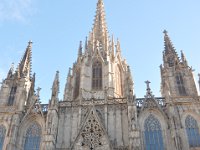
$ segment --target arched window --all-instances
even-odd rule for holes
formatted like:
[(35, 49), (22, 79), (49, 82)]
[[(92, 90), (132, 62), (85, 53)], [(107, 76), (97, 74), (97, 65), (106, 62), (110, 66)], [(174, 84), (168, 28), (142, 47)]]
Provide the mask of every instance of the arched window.
[(80, 70), (79, 70), (77, 71), (76, 72), (75, 77), (75, 81), (74, 94), (74, 99), (76, 99), (77, 98), (79, 94), (80, 84)]
[(24, 150), (40, 150), (41, 133), (41, 126), (39, 124), (35, 123), (33, 123), (28, 129), (26, 133), (25, 140)]
[(145, 150), (164, 150), (164, 147), (162, 133), (161, 126), (159, 120), (157, 119), (151, 114), (151, 116), (150, 114), (146, 120), (145, 121), (144, 126), (145, 132), (144, 130), (145, 142)]
[(97, 61), (93, 63), (92, 70), (92, 89), (97, 90), (101, 90), (102, 88), (102, 66), (101, 62)]
[(183, 78), (181, 73), (178, 73), (176, 76), (176, 81), (179, 92), (179, 94), (183, 96), (186, 95), (186, 91), (184, 85)]
[(185, 121), (185, 124), (188, 138), (189, 146), (192, 147), (200, 147), (200, 138), (199, 129), (197, 123), (197, 122), (193, 117), (189, 115), (189, 117), (188, 115)]
[(173, 67), (174, 65), (174, 58), (172, 57), (168, 57), (168, 59), (167, 59), (169, 67)]
[(17, 87), (15, 85), (13, 88), (12, 86), (10, 93), (8, 101), (8, 106), (12, 106), (14, 102), (15, 96), (17, 89)]
[(4, 141), (6, 132), (6, 128), (2, 125), (0, 125), (0, 150), (4, 149), (3, 148)]
[(116, 79), (114, 80), (116, 80), (115, 85), (115, 90), (117, 94), (117, 95), (122, 96), (122, 92), (123, 94), (122, 89), (122, 75), (121, 70), (118, 65), (115, 69), (115, 75)]

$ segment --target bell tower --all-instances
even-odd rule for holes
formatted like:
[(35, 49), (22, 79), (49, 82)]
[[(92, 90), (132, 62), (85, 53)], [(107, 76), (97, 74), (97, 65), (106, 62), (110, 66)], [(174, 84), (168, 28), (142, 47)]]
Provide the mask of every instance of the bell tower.
[(16, 70), (14, 72), (14, 64), (12, 64), (12, 65), (8, 72), (6, 79), (4, 79), (2, 85), (0, 93), (1, 106), (10, 106), (17, 107), (18, 110), (21, 111), (23, 110), (23, 106), (27, 104), (29, 100), (29, 96), (34, 92), (34, 88), (30, 88), (33, 87), (34, 87), (35, 77), (35, 75), (31, 76), (31, 69), (32, 49), (32, 42), (30, 41), (29, 40), (28, 45), (22, 58)]
[(189, 64), (188, 63), (184, 54), (182, 50), (181, 53), (181, 58), (179, 58), (177, 53), (170, 39), (166, 30), (162, 33), (164, 33), (164, 42), (163, 61), (163, 65), (160, 66), (161, 74), (161, 84), (162, 96), (167, 97), (181, 97), (185, 96), (194, 97), (198, 95), (193, 75), (193, 69), (187, 65)]
[(121, 97), (127, 97), (129, 93), (129, 89), (125, 87), (129, 75), (129, 71), (128, 66), (125, 59), (122, 58), (121, 51), (120, 42), (118, 39), (115, 43), (113, 35), (111, 39), (108, 32), (105, 16), (105, 13), (103, 0), (98, 0), (94, 22), (93, 26), (88, 38), (86, 38), (84, 47), (81, 41), (78, 50), (78, 56), (77, 60), (73, 65), (72, 69), (70, 69), (67, 79), (67, 83), (65, 89), (64, 100), (68, 101), (69, 100), (76, 100), (80, 99), (80, 96), (89, 95), (94, 95), (87, 98), (89, 99), (92, 97), (103, 99), (107, 96), (111, 98), (116, 97), (120, 98)]

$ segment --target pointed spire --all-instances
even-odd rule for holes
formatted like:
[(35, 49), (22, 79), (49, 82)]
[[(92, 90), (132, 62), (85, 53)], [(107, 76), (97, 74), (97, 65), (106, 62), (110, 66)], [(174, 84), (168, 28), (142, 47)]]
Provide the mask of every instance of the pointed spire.
[(164, 49), (165, 54), (171, 53), (175, 53), (176, 54), (175, 48), (174, 48), (172, 43), (168, 35), (168, 32), (165, 30), (163, 31), (164, 35), (164, 43), (165, 51)]
[(14, 71), (14, 63), (12, 63), (7, 75), (7, 79), (12, 78)]
[(23, 57), (22, 58), (21, 62), (19, 64), (17, 72), (18, 72), (18, 77), (30, 77), (31, 75), (31, 67), (32, 51), (32, 41), (30, 41), (29, 40), (28, 45), (25, 52)]
[(111, 48), (111, 53), (114, 58), (115, 51), (115, 48), (114, 35), (112, 35), (112, 39)]
[(28, 100), (27, 105), (32, 104), (31, 99), (32, 101), (32, 97), (35, 93), (35, 73), (34, 73), (32, 78), (31, 81), (31, 85), (28, 96)]
[(85, 53), (87, 53), (88, 46), (88, 42), (87, 37), (86, 35), (85, 44)]
[(96, 13), (94, 23), (93, 30), (95, 37), (95, 39), (100, 41), (103, 42), (102, 40), (104, 40), (101, 38), (105, 38), (107, 35), (107, 27), (105, 17), (104, 5), (103, 0), (98, 0), (96, 11)]
[(188, 65), (185, 55), (181, 49), (181, 59), (183, 63), (187, 66)]
[(120, 43), (118, 38), (117, 40), (116, 51), (117, 53), (121, 53), (121, 48)]
[(78, 56), (82, 56), (82, 41), (80, 41), (78, 52)]
[(57, 71), (55, 77), (52, 88), (52, 99), (53, 97), (58, 98), (59, 88), (59, 71)]

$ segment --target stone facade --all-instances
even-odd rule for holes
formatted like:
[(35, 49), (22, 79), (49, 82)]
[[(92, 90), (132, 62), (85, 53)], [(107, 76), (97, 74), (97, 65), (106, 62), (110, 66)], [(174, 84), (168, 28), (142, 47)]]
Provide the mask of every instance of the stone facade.
[(136, 98), (134, 93), (132, 76), (128, 65), (121, 55), (120, 41), (114, 42), (114, 37), (110, 38), (108, 34), (105, 18), (104, 6), (102, 0), (98, 0), (94, 25), (83, 48), (81, 41), (78, 51), (78, 56), (77, 60), (69, 70), (63, 100), (59, 100), (58, 96), (59, 90), (59, 72), (56, 73), (52, 88), (52, 95), (49, 104), (40, 104), (40, 87), (35, 91), (35, 74), (31, 76), (31, 61), (32, 41), (29, 42), (24, 55), (16, 70), (11, 67), (6, 78), (3, 80), (0, 91), (0, 150), (95, 150), (190, 150), (196, 150), (200, 149), (200, 136), (199, 132), (200, 122), (200, 101), (194, 80), (193, 73), (182, 51), (181, 58), (179, 58), (166, 31), (164, 31), (164, 38), (163, 65), (160, 66), (161, 74), (161, 89), (162, 97), (154, 97), (150, 88), (150, 82), (146, 80), (147, 88), (145, 98)]

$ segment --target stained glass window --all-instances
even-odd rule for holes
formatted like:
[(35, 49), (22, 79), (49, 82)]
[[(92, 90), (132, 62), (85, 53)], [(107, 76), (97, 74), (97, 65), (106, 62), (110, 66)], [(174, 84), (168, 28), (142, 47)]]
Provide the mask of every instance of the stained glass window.
[(92, 89), (97, 90), (101, 90), (102, 88), (102, 64), (98, 61), (97, 61), (93, 64), (92, 69)]
[(189, 115), (189, 117), (188, 115), (185, 121), (185, 124), (188, 138), (189, 146), (192, 147), (200, 147), (200, 137), (199, 130), (197, 122), (193, 117)]
[(0, 150), (4, 149), (3, 148), (4, 141), (6, 132), (6, 128), (2, 125), (0, 125)]
[(16, 92), (17, 88), (16, 86), (14, 87), (12, 87), (10, 93), (10, 95), (8, 101), (8, 106), (12, 106), (14, 102)]
[(174, 58), (173, 57), (169, 57), (168, 59), (168, 63), (169, 67), (170, 67), (174, 66)]
[(25, 141), (24, 150), (38, 150), (40, 149), (41, 133), (41, 126), (38, 124), (37, 123), (33, 123), (28, 129), (26, 133)]
[(184, 85), (183, 78), (181, 74), (182, 73), (178, 73), (176, 76), (176, 80), (179, 92), (180, 95), (186, 95), (186, 91)]
[(162, 133), (161, 126), (159, 120), (156, 118), (151, 114), (145, 121), (144, 127), (145, 131), (144, 130), (145, 142), (145, 150), (164, 150), (164, 147)]

